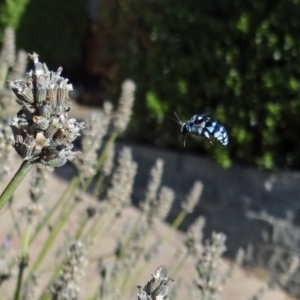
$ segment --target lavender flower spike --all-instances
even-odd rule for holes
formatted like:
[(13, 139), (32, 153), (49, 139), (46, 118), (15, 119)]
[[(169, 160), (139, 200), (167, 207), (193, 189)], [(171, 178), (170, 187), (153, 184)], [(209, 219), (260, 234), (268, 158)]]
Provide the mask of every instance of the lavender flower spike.
[(73, 146), (72, 142), (80, 135), (80, 132), (85, 126), (83, 122), (79, 123), (74, 119), (68, 119), (68, 114), (70, 107), (68, 93), (72, 89), (72, 85), (68, 84), (68, 80), (60, 76), (63, 68), (59, 68), (56, 72), (49, 71), (46, 65), (39, 62), (37, 53), (27, 55), (34, 62), (34, 69), (29, 72), (26, 81), (20, 80), (8, 81), (8, 84), (17, 97), (17, 101), (22, 107), (11, 125), (14, 137), (14, 147), (17, 153), (26, 161), (40, 163), (47, 166), (58, 167), (64, 165), (69, 160), (71, 160), (80, 153), (72, 151)]

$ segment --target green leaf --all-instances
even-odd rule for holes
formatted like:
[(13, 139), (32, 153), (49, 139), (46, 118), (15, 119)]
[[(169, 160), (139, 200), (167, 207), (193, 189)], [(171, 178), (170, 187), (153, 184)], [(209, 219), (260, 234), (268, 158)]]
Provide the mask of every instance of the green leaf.
[(237, 25), (236, 25), (238, 29), (244, 33), (247, 33), (249, 29), (249, 18), (247, 14), (246, 13), (242, 13), (237, 23)]
[(147, 106), (150, 111), (150, 112), (160, 123), (163, 119), (166, 111), (167, 106), (164, 102), (160, 100), (154, 92), (149, 91), (146, 95), (146, 102)]

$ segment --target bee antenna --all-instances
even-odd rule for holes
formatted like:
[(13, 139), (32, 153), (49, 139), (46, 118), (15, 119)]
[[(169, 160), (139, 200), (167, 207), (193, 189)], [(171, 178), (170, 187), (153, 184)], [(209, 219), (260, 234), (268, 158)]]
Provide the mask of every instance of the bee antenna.
[(182, 125), (182, 122), (179, 118), (175, 112), (174, 113), (176, 117), (176, 119), (172, 117), (168, 116), (166, 116), (170, 119), (174, 121), (180, 125)]
[(179, 125), (182, 125), (182, 122), (175, 111), (174, 110), (174, 114), (176, 118)]
[(178, 119), (177, 121), (176, 119), (169, 116), (167, 116), (168, 118), (176, 122), (177, 123), (178, 123)]
[(203, 114), (200, 115), (203, 116), (211, 115), (211, 112), (207, 112)]

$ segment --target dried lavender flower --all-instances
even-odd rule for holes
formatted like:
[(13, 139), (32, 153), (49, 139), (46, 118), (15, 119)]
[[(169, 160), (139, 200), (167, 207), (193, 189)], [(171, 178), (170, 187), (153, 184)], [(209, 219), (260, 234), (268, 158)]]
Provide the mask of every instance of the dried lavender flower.
[(112, 176), (111, 185), (107, 192), (106, 198), (109, 203), (114, 207), (120, 207), (120, 206), (128, 203), (130, 199), (133, 187), (134, 180), (137, 170), (137, 164), (133, 161), (131, 148), (124, 147), (120, 153), (118, 160), (117, 167)]
[[(12, 114), (14, 108), (12, 104), (14, 99), (12, 94), (10, 90), (6, 87), (6, 80), (15, 72), (10, 68), (14, 69), (15, 65), (15, 32), (13, 28), (7, 27), (4, 31), (3, 41), (2, 46), (0, 53), (0, 120), (7, 120), (8, 116)], [(23, 76), (25, 71), (23, 71), (22, 76)]]
[(18, 50), (16, 60), (12, 68), (12, 70), (9, 74), (8, 78), (12, 80), (15, 78), (23, 78), (25, 74), (27, 65), (27, 53), (23, 50)]
[(152, 274), (152, 278), (144, 287), (138, 286), (138, 293), (137, 295), (139, 300), (165, 300), (169, 299), (168, 297), (169, 287), (170, 283), (174, 281), (174, 280), (165, 275), (162, 274), (162, 268), (161, 266), (156, 269), (156, 270), (154, 274)]
[(160, 191), (158, 198), (157, 217), (162, 220), (164, 220), (167, 216), (169, 213), (175, 198), (175, 193), (172, 189), (165, 186), (163, 186)]
[(221, 289), (219, 271), (220, 259), (223, 253), (226, 249), (225, 245), (226, 237), (223, 233), (213, 233), (211, 241), (206, 242), (204, 250), (196, 266), (198, 273), (198, 279), (196, 280), (196, 284), (199, 290), (199, 299), (205, 299), (214, 300), (219, 298), (219, 293)]
[(235, 262), (238, 266), (242, 266), (245, 258), (245, 250), (243, 248), (239, 248), (235, 258)]
[(196, 181), (193, 186), (185, 201), (183, 202), (181, 206), (183, 210), (184, 210), (188, 213), (192, 213), (197, 203), (198, 203), (203, 191), (203, 185), (201, 181)]
[(51, 296), (51, 299), (62, 300), (71, 300), (78, 299), (80, 292), (80, 284), (82, 279), (85, 275), (85, 269), (88, 263), (86, 247), (83, 242), (79, 241), (75, 241), (71, 243), (68, 249), (64, 263), (60, 275), (51, 285), (49, 289), (49, 292)]
[(6, 27), (4, 31), (3, 42), (2, 49), (0, 53), (0, 68), (2, 71), (3, 66), (9, 67), (13, 66), (15, 59), (15, 33), (14, 29), (10, 27)]
[(163, 160), (159, 158), (159, 159), (156, 160), (155, 165), (151, 168), (150, 173), (150, 178), (147, 187), (145, 197), (145, 201), (141, 202), (140, 206), (141, 208), (144, 212), (148, 212), (150, 209), (150, 203), (156, 200), (157, 198), (157, 194), (160, 184), (161, 186), (161, 181), (163, 173), (163, 168), (164, 164)]
[(40, 215), (43, 212), (44, 208), (43, 206), (37, 203), (31, 202), (28, 205), (20, 209), (20, 212), (26, 216), (31, 222), (32, 218), (32, 217)]
[(249, 243), (246, 248), (245, 256), (244, 260), (246, 265), (249, 266), (252, 264), (253, 264), (254, 258), (254, 247), (253, 245)]
[(200, 215), (195, 221), (188, 229), (186, 236), (185, 243), (186, 246), (189, 254), (198, 259), (203, 249), (202, 241), (203, 239), (203, 229), (205, 225), (205, 218), (201, 216)]
[(150, 203), (150, 209), (147, 214), (147, 219), (149, 226), (153, 225), (156, 220), (164, 220), (168, 214), (172, 206), (173, 202), (175, 198), (175, 194), (173, 190), (167, 187), (163, 186), (160, 191), (158, 198)]
[(102, 141), (103, 137), (107, 134), (108, 128), (111, 121), (112, 111), (112, 104), (109, 102), (105, 102), (103, 106), (103, 110), (96, 113), (92, 113), (89, 117), (85, 122), (86, 127), (83, 131), (82, 136), (82, 150), (83, 154), (73, 161), (78, 170), (78, 174), (83, 178), (88, 178), (95, 175), (96, 172), (95, 165), (97, 161), (98, 151), (102, 145)]
[(114, 163), (115, 151), (115, 147), (113, 143), (109, 148), (107, 152), (106, 156), (103, 163), (101, 167), (101, 171), (102, 171), (104, 175), (108, 177), (111, 173), (113, 169)]
[(27, 55), (34, 63), (34, 70), (29, 72), (26, 81), (20, 80), (8, 81), (8, 84), (17, 97), (17, 101), (22, 107), (11, 125), (15, 140), (13, 145), (18, 154), (25, 160), (31, 162), (40, 163), (49, 166), (58, 167), (63, 165), (69, 160), (73, 160), (79, 153), (72, 151), (73, 146), (72, 142), (80, 135), (80, 130), (84, 129), (84, 122), (78, 123), (75, 118), (68, 119), (68, 113), (70, 109), (68, 94), (72, 89), (72, 85), (67, 83), (68, 80), (60, 76), (63, 68), (59, 68), (57, 72), (49, 71), (46, 65), (39, 62), (37, 53)]
[(113, 125), (114, 129), (117, 133), (121, 133), (125, 131), (130, 120), (130, 119), (132, 112), (132, 108), (134, 100), (134, 94), (136, 87), (135, 83), (131, 80), (128, 79), (123, 82), (122, 87), (121, 96), (119, 100), (119, 106), (115, 114), (114, 120), (113, 121)]
[(11, 142), (13, 138), (13, 136), (10, 128), (8, 125), (0, 123), (0, 179), (4, 177), (10, 173), (11, 172), (13, 163), (16, 157), (16, 156), (15, 152), (11, 146)]

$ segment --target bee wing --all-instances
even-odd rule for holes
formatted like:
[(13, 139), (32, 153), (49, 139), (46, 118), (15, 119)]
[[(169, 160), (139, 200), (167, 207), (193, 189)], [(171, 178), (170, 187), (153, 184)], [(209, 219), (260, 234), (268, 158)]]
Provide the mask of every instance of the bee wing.
[(218, 122), (214, 120), (209, 122), (206, 125), (205, 131), (206, 131), (212, 136), (216, 139), (222, 144), (224, 145), (224, 146), (228, 144), (228, 134), (224, 126), (222, 125)]

